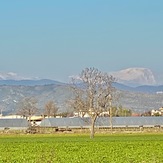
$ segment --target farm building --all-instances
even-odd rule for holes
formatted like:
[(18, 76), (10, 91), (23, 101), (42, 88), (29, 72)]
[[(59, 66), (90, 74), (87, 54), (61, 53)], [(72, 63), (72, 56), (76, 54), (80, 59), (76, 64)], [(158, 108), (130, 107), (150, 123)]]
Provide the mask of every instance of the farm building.
[(20, 119), (17, 118), (13, 119), (0, 119), (0, 130), (7, 129), (5, 128), (19, 130), (23, 129), (27, 129), (29, 126), (29, 122), (25, 119)]
[(46, 118), (43, 120), (42, 121), (40, 125), (42, 127), (61, 127), (65, 128), (66, 127), (73, 128), (77, 128), (85, 126), (89, 126), (90, 122), (89, 124), (90, 118), (83, 118), (77, 117), (71, 118), (65, 117), (67, 118)]
[[(113, 127), (139, 127), (141, 126), (146, 127), (150, 127), (159, 126), (163, 127), (163, 117), (113, 117), (112, 120)], [(90, 124), (90, 118), (86, 117), (88, 118), (73, 117), (75, 118), (46, 118), (41, 122), (40, 126), (45, 127), (53, 127), (70, 128), (89, 128)], [(100, 117), (96, 119), (95, 127), (110, 127), (109, 118), (110, 117)]]

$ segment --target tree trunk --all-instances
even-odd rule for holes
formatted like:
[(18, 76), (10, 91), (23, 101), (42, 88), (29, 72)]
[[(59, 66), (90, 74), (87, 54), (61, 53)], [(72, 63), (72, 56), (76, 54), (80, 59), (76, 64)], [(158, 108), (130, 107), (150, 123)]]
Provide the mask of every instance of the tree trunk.
[(112, 108), (110, 106), (110, 123), (111, 133), (113, 129), (112, 116)]
[(30, 129), (31, 125), (31, 120), (30, 115), (28, 116), (26, 116), (26, 118), (28, 122), (28, 126)]
[(91, 125), (90, 138), (93, 139), (94, 137), (94, 133), (95, 133), (94, 129), (95, 123), (97, 116), (98, 115), (95, 115), (91, 117)]

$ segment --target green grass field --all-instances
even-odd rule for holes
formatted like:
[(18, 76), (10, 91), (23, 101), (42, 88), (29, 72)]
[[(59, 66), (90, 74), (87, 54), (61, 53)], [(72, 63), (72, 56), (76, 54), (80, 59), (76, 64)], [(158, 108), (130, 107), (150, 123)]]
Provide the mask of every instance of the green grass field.
[(88, 135), (66, 134), (59, 135), (0, 135), (0, 163), (48, 163), (52, 162), (57, 163), (163, 163), (163, 134), (125, 134), (95, 135), (95, 139), (91, 140)]

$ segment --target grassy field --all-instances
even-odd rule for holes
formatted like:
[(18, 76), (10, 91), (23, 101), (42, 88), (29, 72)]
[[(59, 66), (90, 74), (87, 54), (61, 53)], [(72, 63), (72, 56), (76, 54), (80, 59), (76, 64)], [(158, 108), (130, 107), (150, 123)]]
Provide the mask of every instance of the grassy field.
[(65, 134), (60, 135), (56, 134), (54, 135), (0, 135), (0, 163), (48, 163), (52, 162), (57, 163), (120, 163), (163, 163), (163, 134), (124, 134), (96, 135), (92, 141), (89, 137), (89, 135)]

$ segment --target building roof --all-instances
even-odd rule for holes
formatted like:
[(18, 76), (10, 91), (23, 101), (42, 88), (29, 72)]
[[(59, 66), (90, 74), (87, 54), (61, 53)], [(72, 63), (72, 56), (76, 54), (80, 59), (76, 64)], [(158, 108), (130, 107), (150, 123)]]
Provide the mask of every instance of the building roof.
[[(163, 117), (113, 117), (112, 120), (113, 127), (130, 126), (150, 126), (163, 125)], [(90, 126), (90, 118), (86, 117), (88, 118), (73, 117), (75, 118), (46, 118), (41, 122), (40, 126), (49, 127), (86, 127)], [(110, 126), (109, 117), (100, 117), (98, 118), (97, 119), (95, 125), (97, 127), (108, 127)]]
[(0, 119), (0, 128), (15, 128), (28, 127), (29, 125), (28, 121), (25, 119), (20, 119), (16, 118), (14, 119)]

